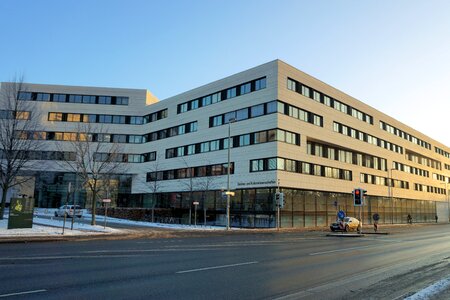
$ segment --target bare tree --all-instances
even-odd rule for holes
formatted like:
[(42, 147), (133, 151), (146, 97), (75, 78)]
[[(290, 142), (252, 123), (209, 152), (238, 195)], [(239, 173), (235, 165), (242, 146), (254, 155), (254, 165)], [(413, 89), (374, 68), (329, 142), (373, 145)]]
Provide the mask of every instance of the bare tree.
[(192, 207), (193, 193), (197, 186), (196, 187), (196, 183), (194, 180), (194, 168), (189, 166), (189, 165), (183, 156), (181, 158), (183, 162), (186, 167), (186, 171), (185, 178), (188, 180), (182, 180), (180, 181), (181, 183), (186, 189), (189, 193), (189, 224), (191, 224)]
[(74, 157), (61, 161), (65, 168), (73, 172), (78, 176), (85, 187), (91, 194), (91, 205), (92, 215), (91, 224), (95, 226), (95, 214), (97, 201), (100, 194), (105, 192), (108, 197), (110, 183), (113, 176), (117, 175), (126, 171), (120, 145), (112, 141), (106, 142), (107, 137), (111, 135), (101, 126), (94, 126), (89, 123), (80, 123), (77, 127), (77, 132), (71, 137), (70, 141), (65, 141), (58, 144), (58, 148), (64, 150), (74, 152)]
[[(202, 196), (204, 219), (204, 225), (206, 225), (206, 218), (207, 206), (206, 204), (208, 192), (215, 186), (218, 178), (215, 176), (205, 176), (198, 178), (197, 184), (198, 190), (202, 191), (203, 195)], [(207, 161), (206, 165), (211, 165), (211, 161)]]
[(21, 185), (32, 178), (32, 176), (19, 176), (25, 171), (33, 169), (33, 151), (39, 150), (41, 144), (29, 135), (38, 128), (39, 120), (39, 112), (34, 107), (34, 103), (21, 96), (25, 90), (23, 82), (23, 77), (8, 83), (1, 83), (0, 92), (0, 187), (2, 190), (2, 195), (0, 213), (0, 219), (3, 219), (4, 210), (8, 191), (14, 186)]
[(154, 222), (155, 214), (156, 196), (160, 189), (161, 182), (158, 177), (158, 173), (161, 169), (161, 165), (160, 165), (162, 157), (159, 154), (156, 158), (155, 162), (150, 166), (149, 170), (150, 172), (156, 174), (153, 176), (155, 176), (154, 180), (150, 181), (149, 184), (150, 190), (152, 194), (152, 222)]
[(148, 168), (149, 172), (155, 173), (155, 180), (150, 181), (149, 184), (150, 190), (152, 194), (153, 199), (152, 199), (154, 207), (154, 204), (156, 199), (156, 195), (159, 191), (160, 189), (161, 181), (156, 177), (158, 176), (157, 174), (161, 169), (161, 155), (158, 155), (156, 158), (155, 162)]

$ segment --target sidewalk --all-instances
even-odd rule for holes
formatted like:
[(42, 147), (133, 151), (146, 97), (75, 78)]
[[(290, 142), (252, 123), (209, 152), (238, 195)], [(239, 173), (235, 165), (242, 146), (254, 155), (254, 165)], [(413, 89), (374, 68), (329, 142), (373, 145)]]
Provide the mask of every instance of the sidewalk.
[(14, 229), (7, 229), (8, 225), (8, 211), (5, 212), (3, 220), (0, 220), (0, 243), (22, 242), (45, 241), (78, 240), (102, 238), (118, 238), (135, 237), (144, 235), (143, 228), (148, 228), (149, 230), (145, 232), (145, 236), (152, 236), (153, 232), (160, 232), (153, 235), (159, 237), (168, 236), (167, 234), (163, 235), (162, 232), (175, 231), (223, 231), (225, 227), (213, 226), (166, 224), (136, 221), (107, 217), (107, 225), (115, 224), (120, 225), (136, 226), (136, 229), (121, 229), (103, 226), (105, 220), (104, 216), (96, 215), (96, 220), (98, 225), (92, 225), (80, 222), (82, 220), (90, 220), (92, 215), (84, 213), (82, 219), (74, 218), (73, 230), (71, 230), (72, 218), (67, 218), (65, 224), (64, 235), (62, 234), (64, 221), (63, 217), (54, 217), (54, 213), (55, 209), (39, 209), (35, 209), (32, 228)]

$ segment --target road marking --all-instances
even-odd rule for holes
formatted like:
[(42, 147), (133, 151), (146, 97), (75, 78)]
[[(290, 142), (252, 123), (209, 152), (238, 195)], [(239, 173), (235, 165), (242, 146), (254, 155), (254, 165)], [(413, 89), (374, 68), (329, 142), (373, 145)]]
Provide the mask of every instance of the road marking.
[[(165, 248), (163, 249), (133, 249), (113, 250), (99, 250), (85, 251), (82, 253), (93, 253), (91, 254), (100, 253), (136, 253), (157, 252), (173, 252), (192, 251), (209, 251), (214, 250), (209, 248), (205, 249), (199, 248), (192, 248), (194, 249), (188, 248), (175, 249), (169, 248)], [(168, 247), (170, 246), (165, 246)]]
[(116, 258), (131, 257), (135, 257), (135, 255), (73, 255), (69, 256), (45, 256), (23, 257), (0, 257), (0, 261), (17, 261), (38, 260), (45, 260), (64, 259), (88, 258), (90, 259), (95, 258)]
[(247, 262), (234, 264), (218, 266), (208, 267), (203, 268), (195, 269), (180, 271), (176, 272), (176, 274), (180, 274), (194, 272), (209, 270), (225, 268), (240, 266), (253, 264), (257, 264), (259, 262), (257, 261), (253, 261), (251, 262)]
[(342, 252), (356, 250), (372, 247), (372, 246), (367, 245), (369, 246), (364, 246), (349, 248), (339, 249), (327, 251), (311, 253), (309, 255), (311, 256), (327, 254), (332, 253), (338, 252)]
[(37, 293), (45, 292), (48, 290), (42, 289), (40, 290), (36, 290), (20, 292), (15, 293), (5, 294), (0, 295), (0, 298), (15, 296), (28, 294)]

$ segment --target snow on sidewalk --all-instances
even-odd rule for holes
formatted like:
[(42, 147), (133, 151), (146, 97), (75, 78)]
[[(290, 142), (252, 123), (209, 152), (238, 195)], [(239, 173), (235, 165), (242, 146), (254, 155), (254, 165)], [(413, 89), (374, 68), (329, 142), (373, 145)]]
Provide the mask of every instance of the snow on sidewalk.
[[(54, 217), (55, 209), (34, 208), (33, 228), (13, 229), (7, 229), (8, 223), (8, 211), (5, 212), (4, 219), (0, 221), (0, 238), (27, 237), (46, 237), (62, 235), (63, 217)], [(92, 226), (92, 225), (80, 222), (80, 219), (76, 218), (74, 220), (73, 230), (70, 229), (72, 220), (70, 217), (66, 219), (64, 235), (71, 236), (81, 236), (105, 234), (119, 234), (129, 232), (125, 229), (119, 229), (108, 227), (104, 228), (104, 216), (96, 215), (96, 220), (98, 225)], [(162, 228), (178, 230), (197, 230), (201, 231), (224, 230), (224, 227), (214, 226), (170, 224), (135, 221), (130, 220), (107, 217), (107, 226), (110, 224), (115, 224), (153, 228)], [(85, 220), (91, 220), (91, 214), (84, 213), (82, 218)]]

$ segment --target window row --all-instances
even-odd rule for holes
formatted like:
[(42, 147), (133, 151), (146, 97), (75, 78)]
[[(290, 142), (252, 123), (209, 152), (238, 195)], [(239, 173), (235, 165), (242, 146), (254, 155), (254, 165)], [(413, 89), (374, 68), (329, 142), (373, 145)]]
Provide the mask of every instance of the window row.
[(0, 110), (0, 119), (10, 119), (25, 120), (29, 120), (31, 116), (31, 112), (26, 111), (22, 111), (4, 110)]
[(433, 173), (433, 179), (438, 180), (444, 182), (450, 183), (450, 177), (443, 175), (435, 173)]
[(311, 99), (349, 115), (367, 123), (373, 124), (373, 117), (356, 109), (333, 98), (325, 94), (307, 86), (293, 79), (289, 78), (287, 80), (287, 88), (300, 94)]
[(371, 184), (378, 185), (387, 186), (404, 189), (409, 189), (409, 182), (405, 181), (388, 178), (374, 175), (361, 173), (360, 175), (360, 179), (361, 183)]
[(308, 141), (307, 144), (307, 152), (308, 154), (330, 159), (365, 167), (379, 170), (386, 171), (387, 169), (387, 163), (386, 159), (362, 153), (349, 150), (339, 147)]
[(26, 92), (20, 91), (18, 94), (18, 99), (26, 101), (34, 101), (57, 102), (79, 103), (90, 104), (97, 104), (120, 105), (128, 105), (129, 101), (129, 97), (115, 96), (104, 96), (90, 95), (68, 94), (42, 93), (36, 92)]
[(403, 149), (402, 147), (390, 142), (381, 139), (360, 131), (347, 126), (337, 122), (334, 122), (333, 127), (334, 131), (342, 134), (359, 140), (367, 143), (372, 144), (385, 149), (398, 153), (403, 154)]
[(135, 163), (142, 163), (156, 160), (156, 151), (155, 151), (147, 153), (142, 154), (138, 154), (113, 153), (95, 153), (94, 158), (95, 161), (104, 162), (112, 162)]
[(380, 121), (380, 128), (383, 130), (402, 138), (411, 142), (427, 149), (431, 150), (431, 145), (428, 143), (405, 132), (401, 130), (382, 121)]
[(278, 112), (297, 119), (313, 124), (317, 126), (323, 127), (323, 117), (319, 115), (313, 113), (294, 106), (280, 101), (277, 102)]
[(205, 96), (180, 104), (178, 104), (177, 109), (178, 114), (193, 110), (232, 98), (262, 89), (266, 88), (266, 77), (255, 80), (233, 87)]
[(147, 115), (143, 117), (137, 116), (114, 115), (94, 114), (67, 113), (55, 112), (50, 112), (48, 115), (48, 121), (73, 122), (96, 123), (123, 124), (139, 125), (148, 123), (156, 121), (167, 117), (167, 109), (158, 112)]
[[(251, 133), (231, 137), (231, 146), (233, 148), (269, 142), (278, 141), (296, 145), (300, 145), (300, 134), (294, 133), (280, 129), (273, 129)], [(221, 150), (228, 149), (228, 138), (217, 139), (209, 141), (172, 148), (166, 149), (166, 158), (171, 158), (210, 152)]]
[[(13, 153), (14, 157), (18, 157), (18, 158), (22, 159), (22, 157), (29, 160), (47, 160), (68, 161), (74, 161), (76, 156), (75, 152), (61, 151), (25, 151), (17, 152), (19, 151), (14, 151)], [(0, 150), (0, 159), (4, 159), (5, 158), (5, 154), (3, 150)]]
[(109, 134), (111, 133), (89, 133), (67, 132), (46, 132), (42, 131), (18, 132), (16, 133), (18, 138), (22, 139), (43, 140), (68, 141), (86, 141), (110, 143), (124, 143), (139, 144), (184, 134), (197, 131), (197, 121), (153, 132), (143, 135)]
[[(227, 162), (222, 164), (218, 164), (199, 166), (168, 170), (152, 172), (148, 172), (146, 176), (146, 181), (149, 182), (165, 180), (192, 178), (211, 176), (218, 176), (227, 175), (228, 170), (228, 166)], [(230, 164), (230, 174), (234, 174), (234, 164), (232, 161)]]
[(393, 164), (393, 169), (408, 173), (414, 174), (417, 175), (424, 177), (429, 177), (429, 171), (424, 170), (422, 169), (407, 165), (397, 162), (394, 161)]
[(272, 158), (267, 158), (251, 160), (250, 163), (250, 172), (270, 171), (275, 170), (279, 170), (297, 173), (324, 177), (345, 180), (352, 181), (352, 171), (348, 170), (342, 169), (326, 166), (305, 162), (288, 159), (284, 158), (274, 157)]
[(266, 115), (278, 112), (301, 120), (318, 126), (323, 126), (323, 117), (285, 103), (280, 101), (275, 100), (270, 102), (264, 103), (249, 107), (244, 108), (219, 115), (210, 117), (209, 122), (210, 127), (220, 126), (224, 124), (228, 124), (230, 120), (239, 121)]
[(417, 191), (425, 192), (426, 191), (428, 193), (433, 193), (446, 195), (446, 191), (445, 188), (443, 188), (431, 186), (420, 184), (415, 183), (414, 185), (414, 189)]
[(436, 169), (440, 170), (442, 169), (441, 162), (435, 160), (424, 156), (414, 152), (407, 150), (406, 151), (406, 157), (409, 161)]
[(446, 151), (435, 146), (434, 149), (435, 147), (435, 152), (447, 158), (450, 158), (450, 153)]

